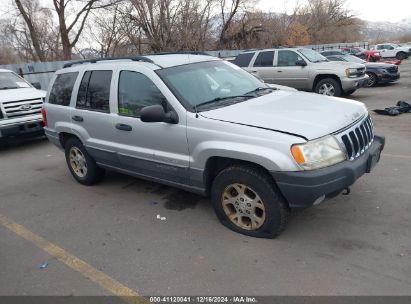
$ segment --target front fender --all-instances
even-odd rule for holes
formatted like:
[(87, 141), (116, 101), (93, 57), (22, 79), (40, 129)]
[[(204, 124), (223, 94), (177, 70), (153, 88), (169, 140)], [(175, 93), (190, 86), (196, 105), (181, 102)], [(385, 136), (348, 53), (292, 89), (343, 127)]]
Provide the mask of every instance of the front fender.
[(191, 156), (191, 163), (193, 164), (192, 168), (203, 170), (206, 166), (207, 161), (212, 157), (221, 157), (245, 161), (257, 164), (270, 171), (294, 171), (301, 170), (293, 160), (290, 152), (286, 153), (279, 150), (242, 143), (229, 143), (221, 141), (205, 141), (196, 146), (193, 150)]

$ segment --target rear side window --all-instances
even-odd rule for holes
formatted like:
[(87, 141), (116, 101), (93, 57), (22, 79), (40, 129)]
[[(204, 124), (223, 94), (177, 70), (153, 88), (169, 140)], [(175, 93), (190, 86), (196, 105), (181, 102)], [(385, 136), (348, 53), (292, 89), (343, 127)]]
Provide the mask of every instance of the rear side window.
[(254, 67), (272, 67), (273, 65), (274, 55), (274, 51), (267, 51), (265, 52), (260, 52), (256, 59), (254, 63)]
[(119, 115), (128, 116), (139, 117), (140, 111), (143, 107), (154, 105), (162, 105), (166, 110), (167, 104), (166, 99), (154, 83), (147, 77), (141, 73), (130, 71), (121, 71), (119, 79), (118, 98)]
[(235, 58), (234, 63), (235, 64), (238, 66), (243, 67), (248, 67), (250, 62), (253, 57), (255, 53), (243, 53), (245, 54), (240, 54)]
[(58, 105), (67, 106), (70, 104), (71, 97), (74, 84), (78, 75), (78, 72), (73, 72), (67, 73), (57, 75), (49, 95), (49, 103)]
[(105, 112), (109, 112), (109, 101), (111, 81), (112, 75), (112, 71), (88, 71), (85, 72), (78, 91), (76, 107), (80, 109), (84, 109)]

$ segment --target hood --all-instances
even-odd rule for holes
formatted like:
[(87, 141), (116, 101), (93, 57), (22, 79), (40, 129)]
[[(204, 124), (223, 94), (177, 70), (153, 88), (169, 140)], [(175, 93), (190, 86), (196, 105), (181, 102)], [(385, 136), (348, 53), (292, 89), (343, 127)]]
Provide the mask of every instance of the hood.
[(294, 134), (309, 140), (321, 137), (339, 130), (351, 124), (368, 113), (363, 103), (346, 99), (326, 96), (312, 93), (283, 91), (279, 90), (266, 95), (228, 106), (200, 113), (203, 117), (233, 123), (268, 129), (285, 133)]
[(33, 88), (29, 87), (31, 88), (23, 88), (4, 90), (0, 90), (0, 103), (2, 102), (11, 101), (15, 101), (31, 99), (44, 98), (46, 95), (46, 91), (40, 90)]
[(314, 63), (315, 68), (320, 69), (324, 69), (328, 70), (332, 69), (335, 70), (336, 68), (343, 67), (344, 69), (349, 68), (364, 68), (364, 65), (359, 63), (350, 62), (340, 61), (327, 61), (329, 62), (324, 62)]

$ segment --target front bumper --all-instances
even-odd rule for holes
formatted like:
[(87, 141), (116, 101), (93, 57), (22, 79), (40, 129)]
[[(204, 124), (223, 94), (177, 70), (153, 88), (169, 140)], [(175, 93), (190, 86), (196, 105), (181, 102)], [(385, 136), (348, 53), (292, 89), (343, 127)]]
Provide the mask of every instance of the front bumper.
[(364, 76), (357, 78), (350, 78), (346, 77), (342, 79), (341, 80), (342, 91), (346, 92), (358, 89), (364, 86), (368, 83), (369, 77), (369, 76), (365, 74)]
[(397, 73), (382, 73), (379, 75), (378, 76), (378, 83), (387, 83), (397, 81), (399, 78), (400, 80), (400, 74), (399, 72)]
[(291, 208), (304, 208), (312, 206), (318, 199), (324, 196), (328, 198), (335, 196), (351, 185), (360, 177), (365, 173), (369, 173), (373, 168), (375, 164), (379, 161), (380, 154), (384, 147), (385, 141), (385, 137), (375, 136), (374, 141), (365, 153), (353, 161), (347, 161), (325, 168), (309, 171), (283, 172), (271, 172), (271, 173), (284, 197), (288, 202)]
[(35, 136), (43, 133), (43, 124), (42, 120), (31, 120), (29, 121), (21, 122), (10, 124), (0, 124), (0, 138), (4, 138), (22, 136)]

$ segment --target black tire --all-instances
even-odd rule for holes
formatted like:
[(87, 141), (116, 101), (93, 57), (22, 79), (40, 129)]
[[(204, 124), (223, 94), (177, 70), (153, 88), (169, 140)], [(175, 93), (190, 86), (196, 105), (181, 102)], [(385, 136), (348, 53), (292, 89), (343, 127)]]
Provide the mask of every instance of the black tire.
[[(342, 90), (340, 85), (337, 80), (336, 80), (332, 78), (326, 78), (321, 80), (316, 84), (314, 92), (315, 91), (316, 93), (331, 96), (340, 97), (342, 94)], [(322, 93), (323, 86), (332, 87), (333, 94), (328, 94)]]
[(366, 87), (374, 87), (376, 86), (378, 82), (378, 78), (376, 74), (371, 72), (366, 74), (369, 76), (369, 79), (366, 85)]
[(401, 60), (403, 60), (407, 58), (408, 57), (406, 53), (404, 52), (398, 52), (396, 55), (396, 59)]
[[(68, 139), (65, 145), (65, 151), (66, 161), (70, 171), (73, 177), (81, 184), (89, 186), (97, 183), (103, 179), (105, 172), (105, 170), (98, 166), (95, 161), (87, 152), (80, 140), (73, 138)], [(80, 151), (84, 157), (86, 166), (86, 173), (82, 176), (75, 172), (72, 165), (70, 161), (70, 154), (74, 151)]]
[[(264, 171), (254, 166), (244, 166), (236, 165), (227, 168), (220, 172), (214, 180), (212, 185), (211, 194), (211, 200), (215, 211), (218, 218), (223, 225), (236, 232), (246, 235), (259, 238), (273, 238), (279, 235), (285, 228), (288, 222), (289, 210), (288, 206), (278, 189)], [(259, 201), (264, 207), (264, 220), (259, 223), (260, 226), (252, 230), (251, 215), (249, 219), (249, 229), (245, 229), (239, 226), (230, 220), (223, 206), (223, 198), (228, 188), (238, 184), (245, 186), (259, 196)], [(234, 204), (231, 208), (237, 215), (241, 214), (239, 221), (243, 222), (243, 218), (248, 218), (244, 211), (234, 210)], [(239, 203), (240, 194), (235, 195), (236, 204)], [(253, 213), (260, 211), (258, 207), (254, 207)], [(243, 200), (242, 204), (246, 205)]]
[(347, 96), (352, 95), (356, 90), (357, 89), (352, 89), (354, 90), (350, 90), (343, 93), (345, 94), (342, 95)]

